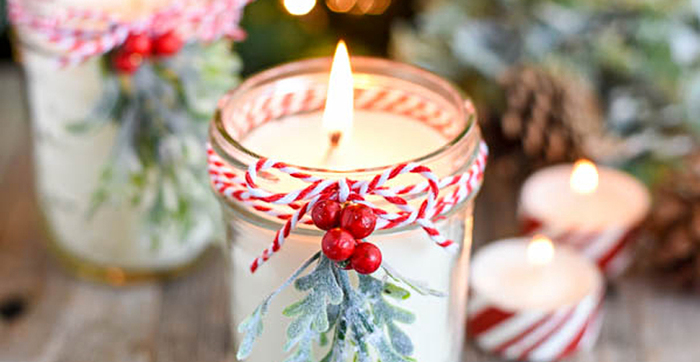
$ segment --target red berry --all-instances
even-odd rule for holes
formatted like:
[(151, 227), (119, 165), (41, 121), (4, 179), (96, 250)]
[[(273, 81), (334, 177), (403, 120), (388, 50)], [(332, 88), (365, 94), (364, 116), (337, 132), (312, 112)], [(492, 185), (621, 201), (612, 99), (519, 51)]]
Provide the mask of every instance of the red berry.
[(350, 259), (350, 264), (354, 270), (361, 274), (370, 274), (376, 271), (381, 266), (382, 260), (382, 254), (378, 247), (373, 244), (366, 242), (364, 242), (357, 245)]
[(332, 200), (322, 200), (315, 205), (311, 214), (314, 223), (320, 230), (328, 230), (340, 226), (340, 218), (342, 207), (339, 202)]
[(142, 34), (132, 34), (128, 36), (121, 48), (124, 52), (129, 53), (134, 53), (146, 57), (150, 55), (152, 50), (152, 41), (146, 34), (140, 33)]
[(121, 73), (129, 74), (133, 74), (140, 66), (143, 61), (143, 57), (139, 54), (133, 53), (128, 53), (124, 51), (119, 51), (113, 55), (113, 65), (116, 70)]
[(350, 233), (339, 228), (335, 228), (328, 231), (324, 236), (322, 240), (322, 249), (326, 257), (334, 261), (343, 261), (349, 259), (355, 249), (356, 241)]
[(173, 31), (166, 33), (161, 35), (155, 38), (153, 42), (153, 48), (154, 54), (161, 56), (168, 56), (176, 54), (181, 49), (185, 42)]
[(367, 206), (359, 204), (354, 204), (346, 207), (341, 214), (341, 227), (349, 232), (357, 239), (362, 239), (370, 235), (375, 229), (377, 218), (374, 212)]

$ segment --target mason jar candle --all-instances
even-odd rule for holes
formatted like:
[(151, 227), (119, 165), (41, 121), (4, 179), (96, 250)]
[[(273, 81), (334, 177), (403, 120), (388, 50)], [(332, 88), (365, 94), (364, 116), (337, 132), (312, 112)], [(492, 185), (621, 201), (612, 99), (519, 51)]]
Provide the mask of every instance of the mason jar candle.
[[(268, 295), (282, 286), (302, 263), (320, 250), (324, 232), (313, 225), (308, 215), (296, 223), (299, 210), (291, 217), (280, 208), (283, 199), (261, 205), (246, 197), (259, 191), (252, 188), (251, 171), (273, 162), (267, 158), (287, 164), (258, 172), (255, 185), (277, 195), (301, 195), (295, 191), (309, 186), (308, 181), (318, 179), (316, 186), (343, 184), (356, 185), (385, 176), (389, 179), (381, 190), (403, 190), (407, 204), (417, 208), (426, 201), (425, 192), (409, 192), (425, 188), (427, 182), (417, 173), (398, 174), (402, 167), (424, 167), (441, 180), (438, 203), (442, 207), (431, 217), (435, 232), (454, 243), (447, 250), (436, 243), (421, 225), (411, 222), (383, 229), (377, 223), (377, 229), (360, 243), (370, 242), (381, 250), (382, 267), (370, 275), (380, 282), (402, 274), (401, 280), (430, 288), (430, 293), (411, 292), (394, 305), (414, 315), (414, 320), (390, 325), (387, 329), (400, 328), (413, 345), (409, 349), (392, 346), (419, 361), (458, 362), (463, 348), (469, 256), (472, 239), (473, 197), (479, 187), (485, 161), (485, 151), (473, 109), (449, 83), (430, 73), (407, 65), (374, 58), (355, 57), (341, 70), (331, 69), (331, 59), (311, 59), (281, 66), (252, 77), (222, 99), (211, 127), (209, 163), (213, 187), (220, 197), (227, 229), (227, 249), (232, 325), (249, 329), (251, 318), (246, 319)], [(283, 317), (283, 310), (304, 297), (305, 293), (290, 287), (278, 292), (262, 312), (268, 316), (252, 350), (242, 354), (239, 349), (249, 349), (247, 337), (233, 332), (240, 359), (255, 362), (281, 361), (294, 350), (284, 347), (294, 328), (288, 328), (293, 318)], [(313, 361), (319, 361), (336, 347), (333, 331), (329, 331), (325, 346), (313, 343)], [(375, 194), (364, 196), (378, 209), (396, 211), (397, 206)], [(343, 361), (361, 360), (365, 352), (332, 354)], [(381, 340), (389, 331), (381, 328), (372, 335)], [(377, 350), (366, 352), (373, 356), (382, 355)], [(338, 266), (336, 276), (345, 272)]]
[[(117, 284), (132, 280), (172, 275), (193, 264), (210, 244), (217, 231), (218, 208), (204, 179), (203, 150), (209, 118), (222, 92), (237, 84), (238, 59), (230, 50), (231, 42), (220, 35), (222, 29), (211, 28), (212, 42), (205, 41), (197, 31), (201, 23), (181, 20), (196, 11), (206, 11), (216, 3), (233, 4), (230, 0), (187, 1), (157, 0), (121, 1), (49, 0), (45, 1), (9, 1), (9, 12), (18, 35), (17, 50), (26, 75), (29, 104), (32, 117), (36, 188), (53, 250), (70, 269), (81, 276)], [(238, 14), (239, 6), (212, 12), (212, 20)]]

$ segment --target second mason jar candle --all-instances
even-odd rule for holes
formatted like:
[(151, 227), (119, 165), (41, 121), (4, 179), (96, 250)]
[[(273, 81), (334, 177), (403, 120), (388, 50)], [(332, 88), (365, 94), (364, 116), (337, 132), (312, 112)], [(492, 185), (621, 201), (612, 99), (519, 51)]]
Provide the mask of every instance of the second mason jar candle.
[[(413, 294), (395, 305), (415, 314), (415, 322), (397, 325), (414, 344), (410, 357), (421, 361), (458, 362), (463, 345), (468, 263), (471, 244), (473, 196), (480, 180), (485, 155), (473, 110), (448, 83), (431, 74), (416, 68), (380, 59), (352, 58), (355, 79), (347, 73), (333, 71), (329, 77), (330, 59), (316, 59), (284, 65), (253, 77), (222, 100), (211, 129), (210, 171), (214, 187), (221, 197), (228, 231), (228, 248), (232, 325), (237, 326), (256, 309), (261, 300), (281, 285), (306, 260), (320, 249), (323, 232), (303, 224), (292, 231), (276, 253), (260, 254), (275, 237), (284, 222), (275, 216), (275, 204), (257, 208), (243, 201), (250, 189), (233, 187), (245, 179), (250, 165), (258, 165), (262, 156), (293, 164), (306, 176), (327, 180), (369, 180), (398, 164), (418, 162), (442, 179), (457, 180), (456, 176), (472, 177), (466, 187), (458, 188), (458, 184), (441, 183), (440, 198), (455, 196), (445, 213), (433, 220), (436, 230), (447, 239), (454, 240), (456, 253), (451, 253), (436, 245), (421, 227), (411, 224), (387, 230), (376, 230), (367, 240), (377, 245), (382, 252), (384, 265), (412, 280), (444, 295), (440, 296)], [(288, 288), (271, 301), (262, 333), (247, 361), (259, 362), (282, 361), (289, 354), (284, 349), (290, 319), (282, 315), (283, 309), (303, 298), (304, 293)], [(258, 174), (258, 184), (277, 194), (305, 187), (298, 177), (264, 171)], [(412, 174), (390, 179), (386, 188), (422, 184), (420, 175)], [(314, 361), (320, 361), (329, 348), (316, 345)], [(354, 101), (354, 105), (332, 99), (344, 95)], [(408, 203), (413, 205), (420, 200), (419, 194), (411, 194)], [(377, 207), (392, 207), (386, 201), (375, 199)], [(340, 131), (343, 137), (333, 146), (333, 135)], [(387, 277), (381, 269), (373, 275), (379, 279)], [(242, 342), (242, 336), (234, 333), (237, 348)], [(350, 88), (338, 89), (338, 84), (350, 82)], [(253, 259), (257, 270), (253, 275), (250, 271)], [(352, 361), (355, 356), (349, 355), (343, 361)]]
[(16, 50), (25, 71), (29, 105), (32, 121), (35, 187), (52, 250), (63, 264), (79, 276), (119, 285), (126, 282), (178, 275), (199, 261), (221, 230), (217, 228), (218, 206), (208, 187), (203, 163), (208, 121), (221, 94), (238, 83), (239, 58), (231, 51), (232, 41), (240, 37), (238, 22), (246, 0), (46, 0), (38, 1), (8, 0), (8, 13), (17, 36)]

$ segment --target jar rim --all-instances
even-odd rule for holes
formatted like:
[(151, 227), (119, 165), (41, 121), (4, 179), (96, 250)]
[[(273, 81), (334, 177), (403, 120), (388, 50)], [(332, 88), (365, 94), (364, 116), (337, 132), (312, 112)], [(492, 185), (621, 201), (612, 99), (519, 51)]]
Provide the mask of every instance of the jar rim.
[[(210, 136), (212, 146), (219, 155), (228, 162), (235, 163), (240, 163), (231, 156), (232, 151), (242, 154), (249, 159), (240, 166), (245, 167), (265, 157), (245, 147), (242, 142), (231, 135), (225, 124), (222, 109), (227, 103), (233, 101), (240, 95), (259, 87), (291, 76), (309, 74), (311, 70), (331, 69), (332, 57), (320, 57), (286, 63), (263, 71), (252, 76), (225, 94), (218, 105), (210, 127)], [(392, 70), (387, 75), (397, 74), (411, 75), (409, 81), (420, 80), (424, 83), (429, 83), (440, 91), (445, 99), (453, 105), (457, 113), (454, 118), (461, 119), (468, 118), (459, 132), (437, 149), (419, 157), (405, 160), (399, 163), (417, 163), (424, 164), (436, 158), (473, 137), (480, 137), (476, 111), (466, 112), (465, 102), (471, 102), (470, 98), (464, 95), (449, 81), (425, 69), (407, 64), (381, 58), (361, 56), (351, 56), (351, 64), (355, 67), (379, 67)], [(292, 167), (322, 176), (360, 174), (378, 174), (396, 165), (387, 165), (347, 170), (337, 170), (300, 165), (288, 163)], [(477, 151), (479, 142), (474, 142), (474, 150)]]

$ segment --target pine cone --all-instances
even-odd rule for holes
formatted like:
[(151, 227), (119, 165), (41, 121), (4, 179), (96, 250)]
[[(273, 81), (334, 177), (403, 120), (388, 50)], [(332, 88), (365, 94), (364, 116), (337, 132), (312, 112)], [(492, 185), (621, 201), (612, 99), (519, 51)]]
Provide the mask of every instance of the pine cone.
[(655, 204), (647, 224), (648, 233), (652, 239), (652, 244), (650, 257), (651, 265), (674, 283), (682, 287), (700, 289), (700, 151), (687, 157), (683, 166), (677, 171), (670, 173), (657, 188), (654, 193)]
[(531, 66), (520, 66), (507, 71), (499, 82), (505, 94), (505, 109), (500, 118), (485, 127), (487, 138), (495, 148), (500, 148), (508, 153), (523, 156), (527, 165), (533, 168), (559, 162), (570, 162), (587, 155), (585, 144), (589, 138), (599, 136), (602, 129), (602, 115), (595, 95), (582, 79)]

